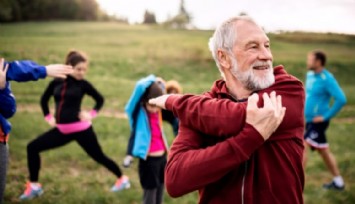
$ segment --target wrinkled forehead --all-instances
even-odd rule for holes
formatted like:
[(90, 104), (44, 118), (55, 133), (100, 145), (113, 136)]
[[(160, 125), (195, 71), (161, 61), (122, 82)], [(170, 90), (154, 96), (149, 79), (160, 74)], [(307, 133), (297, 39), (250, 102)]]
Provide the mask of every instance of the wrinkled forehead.
[(240, 21), (236, 23), (235, 28), (237, 30), (236, 35), (236, 44), (241, 45), (245, 45), (251, 42), (262, 43), (260, 44), (269, 42), (269, 39), (264, 31), (260, 26), (253, 22), (247, 21)]

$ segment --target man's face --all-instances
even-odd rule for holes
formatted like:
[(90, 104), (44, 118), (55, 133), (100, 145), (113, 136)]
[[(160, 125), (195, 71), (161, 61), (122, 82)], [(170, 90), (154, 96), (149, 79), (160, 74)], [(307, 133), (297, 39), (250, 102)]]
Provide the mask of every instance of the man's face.
[(245, 21), (241, 21), (236, 24), (237, 34), (237, 38), (236, 43), (233, 50), (233, 55), (231, 59), (232, 63), (232, 67), (231, 71), (234, 76), (249, 90), (254, 91), (264, 89), (270, 86), (274, 83), (275, 79), (274, 79), (272, 62), (273, 58), (270, 48), (270, 42), (264, 31), (258, 26), (253, 23)]
[(313, 53), (309, 53), (307, 57), (307, 69), (311, 70), (315, 70), (316, 69), (318, 65), (317, 60), (316, 60), (314, 55)]

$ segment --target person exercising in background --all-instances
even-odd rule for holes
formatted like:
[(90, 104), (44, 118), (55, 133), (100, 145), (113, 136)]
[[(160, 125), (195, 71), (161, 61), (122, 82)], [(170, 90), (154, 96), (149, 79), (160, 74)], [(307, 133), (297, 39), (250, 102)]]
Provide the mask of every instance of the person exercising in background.
[[(162, 116), (164, 121), (166, 121), (172, 126), (175, 137), (176, 136), (178, 135), (179, 126), (179, 122), (178, 118), (174, 116), (173, 112), (163, 109), (162, 112)], [(178, 81), (173, 80), (169, 80), (171, 81), (166, 82), (165, 86), (167, 95), (168, 94), (182, 94), (183, 92), (182, 88)]]
[[(20, 197), (21, 200), (25, 200), (40, 196), (43, 192), (42, 185), (38, 183), (39, 177), (39, 171), (41, 166), (40, 153), (41, 152), (60, 147), (67, 144), (72, 141), (76, 141), (92, 159), (104, 166), (117, 177), (116, 183), (112, 186), (111, 191), (115, 192), (130, 188), (130, 183), (128, 177), (122, 174), (120, 169), (116, 163), (104, 154), (99, 144), (91, 122), (96, 117), (97, 113), (103, 105), (104, 99), (100, 93), (84, 78), (88, 68), (88, 59), (83, 53), (76, 51), (72, 51), (67, 54), (66, 64), (73, 66), (73, 74), (69, 75), (66, 80), (56, 79), (51, 82), (45, 91), (41, 98), (41, 106), (45, 119), (52, 128), (29, 143), (27, 147), (27, 155), (30, 178), (25, 191)], [(85, 95), (89, 95), (95, 100), (96, 104), (91, 112), (81, 111), (81, 104), (82, 100)], [(55, 104), (55, 116), (51, 115), (49, 110), (48, 103), (51, 96), (54, 96)]]
[(166, 163), (166, 154), (169, 149), (166, 138), (163, 132), (162, 122), (161, 109), (147, 102), (151, 99), (163, 95), (163, 90), (159, 81), (154, 75), (150, 75), (141, 79), (137, 82), (130, 98), (125, 107), (125, 110), (128, 116), (131, 130), (131, 134), (128, 146), (128, 156), (133, 156), (139, 158), (138, 170), (140, 182), (143, 189), (143, 204), (160, 204), (163, 202), (164, 188), (164, 171)]
[(27, 60), (23, 60), (17, 61), (7, 62), (2, 58), (0, 58), (0, 204), (2, 203), (4, 191), (5, 191), (6, 178), (6, 174), (8, 161), (8, 142), (11, 129), (11, 124), (7, 120), (15, 114), (16, 110), (16, 103), (15, 98), (11, 90), (10, 85), (10, 81), (24, 82), (29, 81), (33, 81), (44, 78), (48, 76), (62, 78), (66, 78), (66, 75), (72, 73), (72, 67), (67, 65), (59, 64), (54, 64), (45, 66), (39, 65), (33, 61)]
[[(334, 77), (325, 67), (326, 63), (326, 56), (324, 52), (320, 51), (313, 51), (308, 54), (307, 63), (308, 72), (306, 79), (306, 100), (305, 107), (306, 131), (304, 136), (306, 145), (311, 147), (312, 150), (317, 150), (334, 178), (330, 183), (322, 185), (324, 189), (332, 189), (343, 190), (345, 186), (342, 176), (340, 174), (339, 169), (334, 156), (330, 150), (325, 133), (329, 125), (330, 121), (341, 109), (346, 103), (346, 97), (344, 93)], [(307, 150), (305, 148), (303, 165), (306, 166), (307, 156)], [(331, 99), (334, 99), (334, 104), (330, 106)]]
[[(171, 80), (167, 82), (162, 78), (160, 77), (156, 77), (156, 82), (162, 90), (162, 93), (171, 94), (182, 94), (182, 88), (180, 84), (176, 81), (175, 80)], [(162, 120), (168, 122), (171, 126), (173, 130), (174, 136), (176, 137), (178, 133), (179, 123), (179, 122), (178, 118), (174, 116), (173, 112), (163, 109), (161, 111), (162, 116)], [(127, 148), (126, 156), (125, 156), (123, 161), (123, 165), (125, 168), (129, 168), (133, 162), (134, 158), (132, 154), (133, 143), (134, 137), (134, 131), (131, 131), (129, 141)]]

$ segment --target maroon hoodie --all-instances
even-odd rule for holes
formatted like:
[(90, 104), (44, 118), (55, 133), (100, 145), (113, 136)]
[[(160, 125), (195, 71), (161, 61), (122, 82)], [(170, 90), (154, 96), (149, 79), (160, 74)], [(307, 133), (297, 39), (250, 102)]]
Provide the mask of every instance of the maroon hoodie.
[[(298, 204), (303, 203), (304, 174), (302, 164), (304, 120), (304, 91), (302, 83), (294, 77), (286, 73), (282, 66), (274, 67), (275, 83), (270, 87), (258, 92), (260, 96), (265, 92), (269, 93), (273, 91), (282, 96), (282, 102), (286, 109), (286, 114), (284, 120), (272, 136), (266, 142), (262, 137), (251, 125), (245, 123), (246, 109), (246, 102), (236, 102), (228, 93), (225, 82), (221, 80), (216, 81), (210, 92), (200, 96), (187, 95), (183, 96), (170, 96), (166, 103), (167, 110), (172, 110), (180, 120), (179, 134), (172, 145), (165, 175), (167, 190), (171, 196), (177, 197), (196, 190), (200, 193), (200, 203), (210, 203), (275, 204)], [(259, 107), (263, 104), (262, 97), (259, 97)]]

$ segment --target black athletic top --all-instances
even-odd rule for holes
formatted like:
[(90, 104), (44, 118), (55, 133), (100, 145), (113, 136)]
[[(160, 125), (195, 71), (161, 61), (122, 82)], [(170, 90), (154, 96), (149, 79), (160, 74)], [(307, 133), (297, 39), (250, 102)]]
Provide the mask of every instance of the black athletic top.
[(56, 123), (61, 124), (66, 124), (80, 121), (78, 116), (80, 112), (81, 108), (81, 103), (84, 96), (86, 94), (90, 95), (96, 102), (96, 104), (93, 109), (97, 111), (103, 106), (104, 100), (102, 96), (88, 81), (84, 80), (77, 80), (69, 75), (66, 80), (60, 79), (56, 79), (52, 80), (43, 94), (41, 98), (41, 106), (44, 116), (48, 115), (50, 113), (49, 110), (48, 103), (51, 96), (54, 96), (55, 106), (55, 113)]

